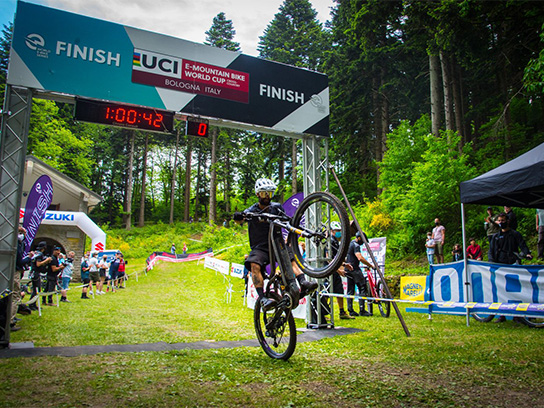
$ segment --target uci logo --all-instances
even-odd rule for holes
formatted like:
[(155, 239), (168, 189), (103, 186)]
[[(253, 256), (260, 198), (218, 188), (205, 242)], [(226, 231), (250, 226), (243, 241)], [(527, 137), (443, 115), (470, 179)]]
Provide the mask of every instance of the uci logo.
[(27, 47), (34, 51), (35, 51), (39, 48), (43, 48), (45, 44), (45, 40), (44, 39), (41, 35), (37, 34), (28, 34), (25, 39), (25, 43)]
[(133, 55), (133, 70), (157, 74), (174, 78), (181, 79), (181, 72), (182, 60), (174, 57), (148, 51), (135, 49)]

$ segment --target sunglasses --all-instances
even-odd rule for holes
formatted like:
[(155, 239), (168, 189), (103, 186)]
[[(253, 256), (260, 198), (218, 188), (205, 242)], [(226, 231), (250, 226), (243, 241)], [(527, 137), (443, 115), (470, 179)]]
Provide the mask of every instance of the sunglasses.
[(259, 197), (262, 198), (271, 198), (273, 194), (273, 192), (269, 191), (260, 191), (258, 194)]

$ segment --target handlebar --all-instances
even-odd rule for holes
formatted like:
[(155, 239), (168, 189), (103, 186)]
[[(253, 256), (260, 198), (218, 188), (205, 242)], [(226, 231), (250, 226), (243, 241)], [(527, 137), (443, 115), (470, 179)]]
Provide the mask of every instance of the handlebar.
[(292, 233), (294, 233), (306, 238), (319, 236), (320, 238), (323, 234), (321, 232), (311, 231), (305, 228), (301, 227), (296, 227), (291, 224), (291, 218), (285, 214), (281, 215), (266, 213), (259, 213), (244, 211), (246, 212), (238, 212), (233, 214), (233, 219), (236, 221), (249, 221), (256, 219), (262, 222), (268, 222), (277, 226), (283, 228)]

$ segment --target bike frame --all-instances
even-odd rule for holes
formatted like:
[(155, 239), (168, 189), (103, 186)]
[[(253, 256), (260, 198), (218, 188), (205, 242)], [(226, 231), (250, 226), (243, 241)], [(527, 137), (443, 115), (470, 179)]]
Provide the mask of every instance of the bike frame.
[(289, 223), (285, 223), (275, 220), (269, 222), (271, 226), (269, 234), (269, 248), (271, 248), (269, 255), (272, 274), (275, 275), (275, 264), (278, 263), (280, 270), (280, 275), (283, 285), (283, 289), (285, 290), (284, 297), (288, 295), (288, 302), (287, 306), (292, 310), (298, 306), (300, 294), (299, 289), (296, 283), (296, 277), (292, 267), (287, 246), (279, 230), (276, 234), (277, 229), (289, 227)]

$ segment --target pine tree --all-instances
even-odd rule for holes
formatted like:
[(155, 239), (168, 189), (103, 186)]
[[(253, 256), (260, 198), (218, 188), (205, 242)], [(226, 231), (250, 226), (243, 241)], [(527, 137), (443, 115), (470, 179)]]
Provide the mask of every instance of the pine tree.
[(233, 41), (236, 32), (233, 27), (232, 20), (227, 20), (224, 12), (220, 12), (213, 20), (211, 28), (205, 32), (206, 36), (206, 40), (204, 44), (219, 48), (225, 49), (231, 51), (240, 51), (240, 46), (238, 42)]

